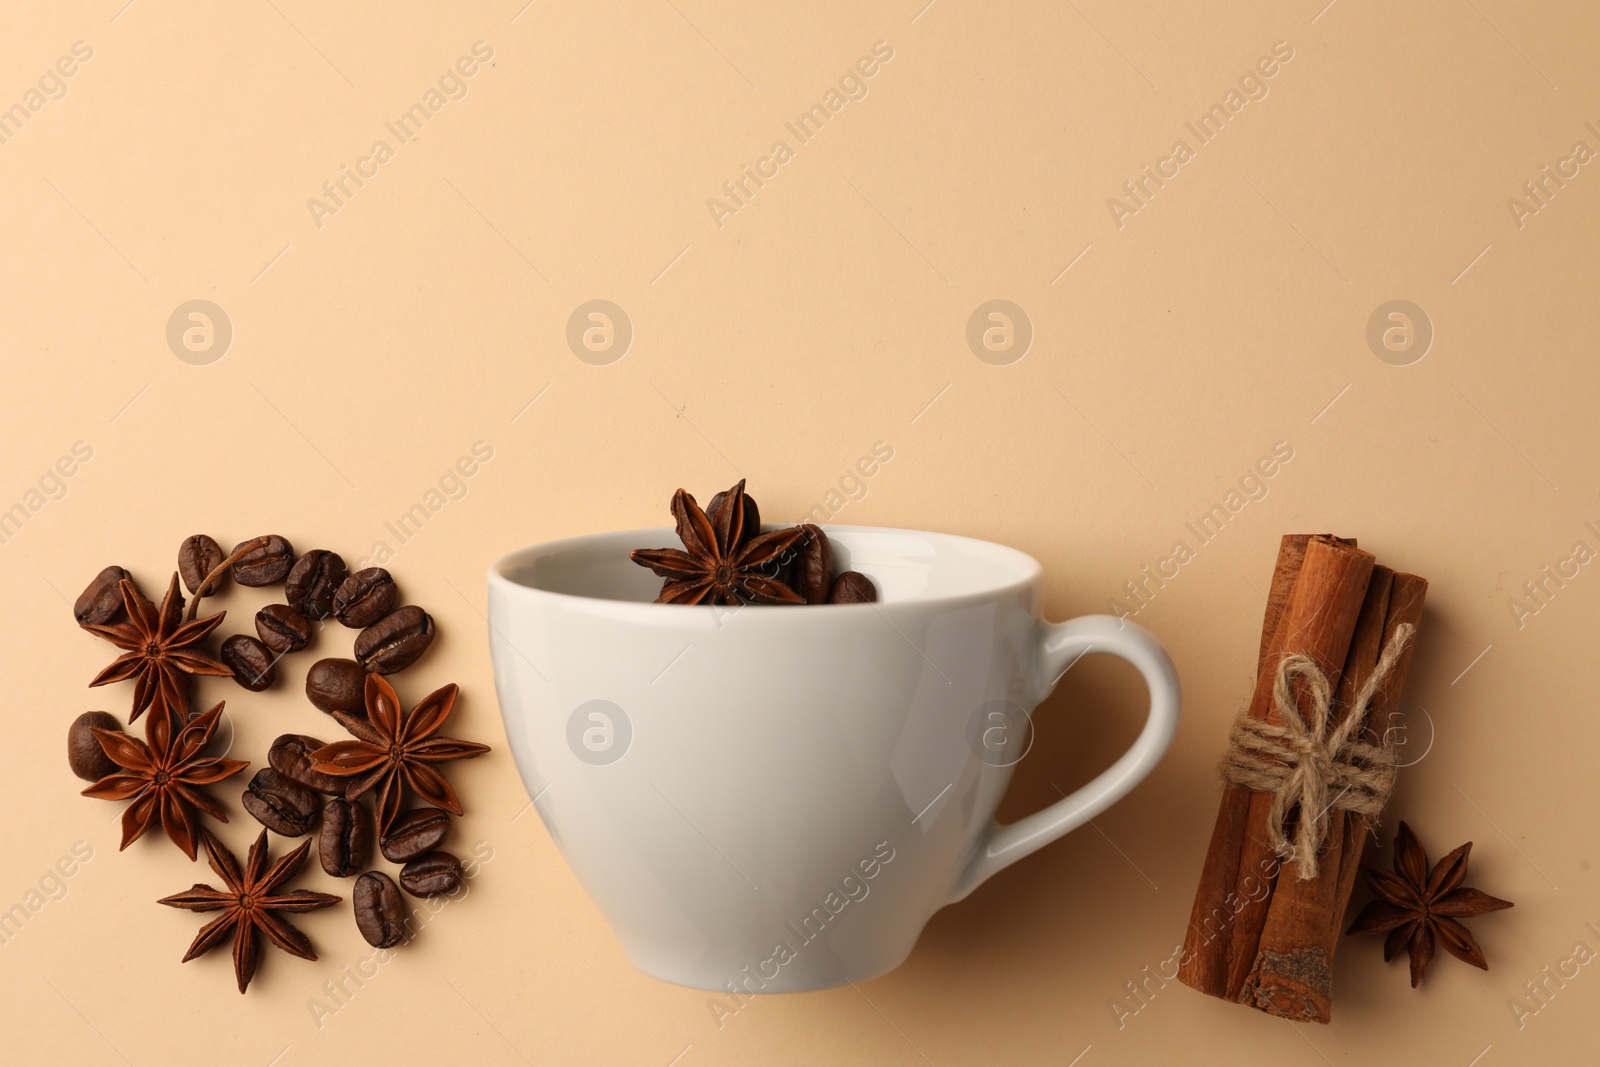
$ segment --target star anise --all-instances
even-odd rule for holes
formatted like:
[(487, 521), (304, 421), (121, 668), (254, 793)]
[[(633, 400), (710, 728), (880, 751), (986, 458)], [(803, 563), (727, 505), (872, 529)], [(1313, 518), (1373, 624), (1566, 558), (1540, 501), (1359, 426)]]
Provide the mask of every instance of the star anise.
[(310, 754), (315, 770), (335, 776), (354, 778), (345, 795), (351, 800), (377, 788), (376, 808), (380, 836), (385, 835), (402, 808), (406, 785), (430, 805), (459, 816), (464, 812), (451, 785), (432, 765), (478, 756), (490, 750), (486, 745), (435, 735), (452, 711), (459, 687), (452, 683), (426, 696), (408, 716), (402, 713), (398, 696), (388, 681), (378, 674), (368, 674), (365, 684), (366, 720), (336, 711), (335, 716), (357, 739), (326, 744)]
[(122, 769), (95, 782), (81, 793), (100, 799), (133, 801), (123, 812), (121, 851), (159, 821), (169, 838), (193, 860), (196, 856), (196, 831), (205, 832), (199, 825), (199, 811), (227, 823), (226, 813), (219, 802), (199, 788), (226, 779), (248, 766), (247, 761), (200, 756), (214, 733), (224, 706), (223, 702), (183, 725), (178, 712), (159, 697), (145, 726), (147, 741), (141, 741), (118, 730), (92, 729), (106, 756)]
[(93, 679), (89, 685), (93, 687), (137, 677), (130, 722), (136, 720), (160, 693), (170, 708), (187, 707), (188, 683), (186, 675), (230, 676), (232, 672), (227, 666), (195, 647), (222, 622), (225, 612), (185, 623), (181, 621), (183, 599), (178, 587), (179, 576), (175, 571), (167, 592), (158, 610), (127, 578), (119, 583), (128, 621), (112, 625), (83, 625), (85, 629), (111, 642), (126, 651)]
[(804, 604), (806, 599), (776, 577), (783, 554), (807, 536), (802, 526), (760, 533), (754, 507), (747, 507), (743, 480), (713, 501), (709, 518), (691, 495), (681, 488), (673, 495), (671, 509), (684, 550), (670, 548), (633, 550), (629, 558), (666, 579), (656, 603), (736, 605), (749, 603)]
[(224, 890), (196, 883), (191, 890), (162, 898), (158, 903), (197, 912), (221, 911), (225, 913), (203, 926), (181, 962), (187, 962), (207, 952), (232, 932), (234, 968), (239, 992), (244, 993), (254, 975), (263, 945), (261, 936), (288, 953), (311, 961), (318, 958), (307, 936), (279, 914), (305, 912), (339, 903), (342, 897), (305, 890), (278, 892), (280, 886), (296, 874), (307, 858), (310, 841), (268, 866), (268, 833), (263, 830), (249, 851), (243, 871), (235, 858), (209, 831), (200, 831), (210, 866), (225, 883)]
[(1394, 849), (1393, 873), (1364, 867), (1368, 882), (1379, 897), (1365, 906), (1346, 933), (1388, 933), (1383, 952), (1386, 962), (1403, 949), (1409, 949), (1412, 988), (1419, 986), (1434, 955), (1436, 943), (1458, 959), (1487, 971), (1488, 965), (1480, 946), (1459, 919), (1513, 907), (1513, 903), (1461, 885), (1466, 877), (1471, 841), (1454, 850), (1429, 869), (1427, 853), (1405, 822), (1400, 822)]

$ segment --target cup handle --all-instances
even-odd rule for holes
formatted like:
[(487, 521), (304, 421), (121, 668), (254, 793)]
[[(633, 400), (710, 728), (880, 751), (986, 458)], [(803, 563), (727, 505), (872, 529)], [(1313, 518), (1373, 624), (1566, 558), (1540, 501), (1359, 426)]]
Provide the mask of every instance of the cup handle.
[(1178, 725), (1181, 701), (1180, 683), (1170, 657), (1150, 633), (1134, 623), (1106, 615), (1090, 615), (1059, 624), (1041, 624), (1037, 634), (1038, 648), (1032, 681), (1037, 703), (1053, 690), (1060, 677), (1079, 657), (1091, 653), (1108, 653), (1125, 659), (1142, 674), (1149, 692), (1150, 704), (1146, 725), (1132, 746), (1109, 768), (1069, 796), (1015, 822), (1003, 826), (992, 819), (946, 902), (960, 901), (996, 872), (1072, 831), (1120, 799), (1155, 768), (1169, 746)]

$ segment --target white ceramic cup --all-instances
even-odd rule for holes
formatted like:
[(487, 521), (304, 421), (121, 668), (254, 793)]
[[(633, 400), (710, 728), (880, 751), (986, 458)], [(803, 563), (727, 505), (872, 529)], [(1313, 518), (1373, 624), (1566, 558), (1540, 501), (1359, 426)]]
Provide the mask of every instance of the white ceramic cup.
[[(867, 527), (827, 527), (838, 569), (861, 570), (879, 590), (878, 604), (717, 608), (653, 604), (661, 580), (628, 559), (630, 549), (677, 544), (671, 527), (605, 533), (535, 545), (500, 558), (489, 571), (489, 627), (497, 690), (514, 759), (544, 823), (637, 968), (666, 981), (704, 989), (757, 993), (809, 990), (873, 978), (901, 964), (934, 911), (965, 896), (994, 872), (1066, 834), (1122, 797), (1157, 765), (1177, 729), (1179, 680), (1164, 650), (1144, 629), (1106, 615), (1055, 624), (1041, 621), (1039, 562), (1009, 547), (952, 535)], [(1007, 826), (992, 816), (1032, 735), (1027, 717), (1076, 659), (1093, 651), (1121, 656), (1141, 672), (1150, 693), (1149, 719), (1134, 745), (1107, 770), (1070, 796)]]

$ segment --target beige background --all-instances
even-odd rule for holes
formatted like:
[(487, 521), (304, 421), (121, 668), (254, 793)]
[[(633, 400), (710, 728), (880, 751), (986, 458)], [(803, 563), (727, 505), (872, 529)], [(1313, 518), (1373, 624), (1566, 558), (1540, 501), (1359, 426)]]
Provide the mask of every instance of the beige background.
[[(1594, 748), (1596, 564), (1584, 566), (1520, 626), (1507, 601), (1582, 541), (1600, 550), (1594, 294), (1600, 170), (1586, 165), (1521, 225), (1507, 202), (1580, 141), (1600, 151), (1600, 14), (1580, 2), (1529, 7), (1504, 0), (1171, 4), (828, 3), (797, 8), (685, 0), (377, 5), (98, 0), (14, 9), (0, 38), (0, 107), (22, 102), (27, 121), (0, 148), (5, 376), (0, 503), (28, 514), (0, 549), (8, 752), (0, 908), (21, 903), (77, 841), (94, 852), (0, 949), (0, 1027), (12, 1062), (272, 1065), (353, 1060), (646, 1064), (1295, 1062), (1576, 1063), (1591, 1057), (1600, 972), (1585, 966), (1519, 1027), (1510, 1001), (1583, 942), (1600, 951)], [(1186, 717), (1169, 758), (1127, 801), (935, 917), (906, 966), (861, 988), (756, 1000), (718, 1027), (706, 996), (635, 974), (534, 816), (504, 747), (483, 633), (484, 568), (500, 552), (544, 538), (662, 521), (675, 486), (706, 496), (745, 475), (770, 519), (798, 519), (880, 439), (895, 453), (836, 520), (938, 529), (1006, 541), (1044, 560), (1051, 617), (1100, 611), (1176, 541), (1280, 440), (1294, 457), (1136, 616), (1169, 646), (1187, 688)], [(230, 543), (267, 530), (359, 560), (385, 541), (406, 593), (437, 616), (441, 641), (399, 684), (408, 701), (449, 680), (464, 686), (454, 731), (496, 748), (452, 775), (470, 810), (454, 841), (494, 850), (471, 892), (319, 1026), (310, 1003), (367, 953), (345, 905), (302, 918), (322, 960), (268, 956), (249, 997), (234, 992), (226, 951), (179, 966), (199, 918), (151, 903), (209, 874), (154, 837), (118, 854), (113, 806), (79, 797), (61, 754), (65, 725), (87, 707), (126, 713), (129, 687), (82, 688), (114, 651), (71, 626), (68, 604), (98, 567), (120, 562), (158, 592), (183, 536), (203, 529)], [(1518, 905), (1472, 924), (1493, 966), (1487, 975), (1442, 957), (1419, 992), (1370, 938), (1340, 948), (1333, 1025), (1301, 1028), (1167, 984), (1139, 1005), (1124, 988), (1180, 940), (1218, 792), (1212, 767), (1253, 672), (1261, 606), (1279, 534), (1334, 529), (1434, 583), (1408, 694), (1419, 761), (1405, 772), (1373, 861), (1385, 863), (1396, 817), (1413, 823), (1434, 855), (1473, 839), (1472, 883)], [(1040, 711), (1040, 735), (1001, 812), (1012, 819), (1085, 780), (1136, 732), (1141, 694), (1117, 664), (1085, 663)], [(201, 697), (228, 700), (238, 754), (259, 763), (277, 732), (328, 727), (299, 693), (308, 653), (264, 696), (211, 680)], [(623, 307), (636, 335), (621, 361), (597, 367), (567, 348), (567, 317), (597, 297)], [(1021, 361), (990, 366), (964, 340), (969, 315), (990, 298), (1020, 305), (1036, 335)], [(1368, 349), (1367, 319), (1392, 298), (1419, 304), (1436, 333), (1424, 359), (1397, 367)], [(784, 130), (880, 40), (894, 55), (809, 144)], [(480, 40), (494, 56), (409, 144), (385, 130)], [(1185, 130), (1281, 40), (1294, 54), (1209, 145)], [(232, 323), (232, 346), (177, 359), (165, 335), (175, 308), (212, 300)], [(494, 457), (403, 546), (388, 530), (479, 440)], [(1181, 137), (1195, 156), (1119, 229), (1106, 202)], [(794, 157), (720, 228), (705, 202), (781, 138)], [(394, 156), (318, 227), (306, 202), (382, 138)], [(25, 95), (80, 40), (94, 51), (50, 102)], [(80, 440), (94, 457), (61, 484), (39, 479)], [(235, 633), (269, 594), (236, 590), (224, 600)], [(231, 786), (225, 839), (241, 850), (254, 835)], [(329, 630), (316, 654), (340, 654), (350, 637)], [(304, 885), (349, 893), (313, 868)]]

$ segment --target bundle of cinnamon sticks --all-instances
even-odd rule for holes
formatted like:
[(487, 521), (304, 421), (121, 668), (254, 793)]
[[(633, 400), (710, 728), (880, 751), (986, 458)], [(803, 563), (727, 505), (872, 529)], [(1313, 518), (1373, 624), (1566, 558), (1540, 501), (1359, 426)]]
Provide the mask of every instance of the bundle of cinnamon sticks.
[[(1224, 791), (1192, 911), (1179, 972), (1180, 980), (1203, 993), (1241, 1002), (1290, 1020), (1328, 1022), (1331, 1016), (1332, 959), (1366, 839), (1376, 815), (1331, 807), (1315, 864), (1297, 864), (1271, 841), (1272, 794), (1229, 782)], [(1273, 696), (1285, 658), (1303, 655), (1329, 682), (1328, 719), (1335, 727), (1367, 688), (1363, 740), (1379, 744), (1391, 710), (1397, 709), (1414, 642), (1407, 641), (1419, 626), (1427, 582), (1418, 576), (1390, 571), (1352, 540), (1327, 535), (1286, 535), (1282, 541), (1263, 623), (1256, 684), (1245, 716), (1275, 726), (1284, 718)], [(1399, 658), (1392, 655), (1375, 687), (1368, 687), (1384, 649), (1398, 640)], [(1306, 812), (1290, 810), (1290, 821), (1306, 818)]]

